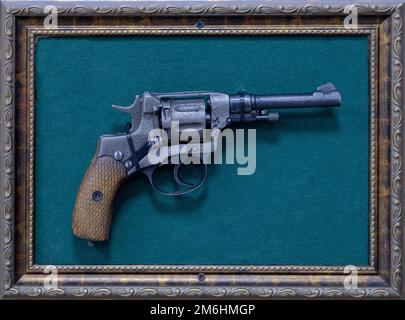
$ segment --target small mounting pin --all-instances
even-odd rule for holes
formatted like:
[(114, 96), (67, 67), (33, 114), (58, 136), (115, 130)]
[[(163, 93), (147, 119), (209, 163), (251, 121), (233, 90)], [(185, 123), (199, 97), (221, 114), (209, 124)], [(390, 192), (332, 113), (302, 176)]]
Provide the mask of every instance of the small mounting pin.
[(199, 282), (203, 282), (205, 279), (205, 274), (203, 273), (199, 273), (198, 276), (198, 280)]
[(195, 27), (199, 29), (203, 28), (205, 25), (205, 24), (202, 20), (198, 20), (195, 24)]

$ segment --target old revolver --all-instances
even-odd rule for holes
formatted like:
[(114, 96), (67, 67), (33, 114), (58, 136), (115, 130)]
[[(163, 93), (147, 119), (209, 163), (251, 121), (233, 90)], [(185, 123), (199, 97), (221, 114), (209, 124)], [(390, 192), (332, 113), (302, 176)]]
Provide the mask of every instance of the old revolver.
[[(166, 157), (158, 163), (151, 162), (147, 152), (162, 142), (150, 138), (150, 132), (155, 129), (167, 131), (172, 130), (171, 123), (177, 121), (179, 133), (190, 131), (200, 132), (207, 128), (220, 130), (234, 123), (260, 121), (277, 121), (279, 117), (278, 113), (270, 112), (271, 109), (329, 107), (339, 106), (341, 102), (341, 95), (332, 83), (327, 83), (317, 88), (313, 93), (305, 94), (273, 95), (257, 95), (241, 92), (231, 95), (223, 93), (200, 91), (164, 93), (165, 94), (145, 92), (142, 96), (136, 96), (134, 103), (130, 107), (112, 106), (130, 114), (132, 118), (131, 128), (128, 133), (102, 136), (98, 140), (97, 150), (81, 183), (74, 207), (73, 214), (73, 232), (76, 236), (93, 241), (103, 241), (108, 239), (112, 217), (112, 206), (115, 195), (119, 187), (128, 177), (138, 173), (146, 174), (155, 190), (161, 192), (154, 182), (154, 172), (157, 168), (166, 164)], [(205, 163), (205, 173), (197, 184), (190, 184), (182, 179), (178, 171), (183, 163), (174, 164), (174, 179), (180, 186), (185, 187), (186, 191), (170, 193), (176, 195), (182, 194), (196, 189), (205, 181), (207, 167)], [(189, 141), (179, 141), (176, 145), (170, 144), (166, 147), (168, 157), (172, 157), (189, 149)], [(204, 146), (200, 145), (198, 150), (207, 150), (211, 153), (215, 148), (209, 139)], [(202, 158), (205, 153), (201, 152)]]

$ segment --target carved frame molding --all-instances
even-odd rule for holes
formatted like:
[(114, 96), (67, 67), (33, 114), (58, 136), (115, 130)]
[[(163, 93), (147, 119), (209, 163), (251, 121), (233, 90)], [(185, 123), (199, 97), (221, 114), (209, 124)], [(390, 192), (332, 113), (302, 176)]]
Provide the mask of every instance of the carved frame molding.
[[(377, 217), (373, 210), (377, 205), (377, 176), (373, 173), (377, 165), (373, 159), (377, 158), (376, 123), (378, 78), (375, 69), (378, 52), (374, 50), (378, 32), (375, 26), (365, 27), (355, 31), (324, 27), (301, 29), (284, 27), (279, 30), (262, 27), (232, 27), (225, 29), (212, 26), (201, 30), (186, 28), (65, 28), (54, 30), (39, 28), (30, 28), (28, 55), (31, 62), (28, 73), (31, 80), (28, 90), (31, 121), (34, 116), (34, 76), (33, 61), (36, 36), (56, 34), (76, 35), (85, 34), (188, 34), (270, 34), (275, 33), (312, 34), (368, 34), (370, 41), (370, 104), (371, 108), (370, 127), (371, 144), (370, 181), (370, 266), (360, 267), (360, 289), (345, 289), (343, 267), (311, 266), (271, 266), (226, 268), (221, 266), (200, 266), (196, 267), (178, 266), (158, 266), (147, 268), (140, 266), (58, 266), (60, 286), (54, 290), (42, 287), (44, 266), (33, 265), (32, 238), (32, 222), (33, 206), (32, 201), (27, 204), (30, 214), (28, 224), (29, 228), (27, 264), (29, 272), (19, 279), (15, 279), (15, 243), (14, 238), (15, 218), (15, 64), (16, 20), (20, 17), (43, 16), (46, 2), (27, 2), (5, 1), (2, 8), (1, 25), (1, 109), (1, 121), (0, 125), (2, 156), (0, 161), (1, 195), (0, 225), (2, 230), (0, 252), (2, 261), (1, 270), (5, 297), (69, 296), (73, 297), (106, 296), (131, 298), (140, 297), (209, 297), (213, 298), (240, 297), (273, 298), (293, 297), (310, 298), (376, 298), (381, 297), (398, 298), (403, 297), (403, 234), (404, 222), (402, 218), (404, 196), (402, 158), (404, 153), (403, 138), (403, 60), (404, 16), (402, 4), (356, 4), (360, 16), (382, 16), (389, 24), (391, 41), (389, 62), (390, 70), (390, 170), (389, 247), (389, 273), (385, 276), (380, 275), (377, 266)], [(176, 2), (172, 4), (168, 2), (145, 3), (139, 2), (128, 2), (124, 5), (110, 2), (57, 2), (58, 14), (62, 16), (129, 16), (133, 15), (162, 16), (192, 15), (197, 16), (343, 16), (346, 6), (329, 4), (288, 5), (266, 4), (251, 2)], [(256, 273), (247, 275), (223, 274), (207, 274), (202, 284), (196, 272), (252, 271)], [(30, 145), (33, 146), (34, 129), (33, 121), (29, 127)], [(124, 272), (143, 272), (167, 272), (162, 274), (127, 274)], [(33, 199), (33, 184), (29, 184), (30, 199)], [(293, 279), (279, 273), (299, 275)], [(33, 150), (30, 146), (29, 155), (33, 158)], [(170, 285), (159, 285), (170, 281)]]

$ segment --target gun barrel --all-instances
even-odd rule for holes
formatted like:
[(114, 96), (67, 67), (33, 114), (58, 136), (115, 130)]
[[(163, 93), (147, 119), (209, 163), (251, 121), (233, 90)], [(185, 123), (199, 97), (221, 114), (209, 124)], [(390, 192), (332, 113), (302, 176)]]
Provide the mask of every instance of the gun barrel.
[(257, 95), (253, 96), (254, 102), (254, 107), (259, 110), (264, 109), (274, 109), (297, 108), (303, 108), (326, 107), (335, 107), (341, 105), (341, 97), (338, 91), (326, 95), (322, 94), (307, 94), (285, 95)]
[(305, 94), (270, 95), (258, 95), (241, 93), (234, 95), (230, 95), (229, 99), (230, 109), (230, 122), (236, 122), (253, 121), (262, 120), (277, 121), (278, 117), (275, 113), (267, 113), (267, 109), (307, 108), (332, 107), (340, 106), (341, 102), (341, 94), (332, 83), (327, 83), (317, 88), (313, 93)]

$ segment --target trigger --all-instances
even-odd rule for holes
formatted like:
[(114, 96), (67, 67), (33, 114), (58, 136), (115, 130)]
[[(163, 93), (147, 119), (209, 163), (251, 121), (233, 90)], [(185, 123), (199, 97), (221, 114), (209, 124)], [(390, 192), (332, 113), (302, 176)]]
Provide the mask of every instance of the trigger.
[(194, 184), (189, 183), (181, 179), (181, 178), (179, 174), (180, 167), (184, 164), (180, 163), (175, 165), (173, 171), (174, 178), (177, 184), (184, 186), (193, 187), (194, 187)]

